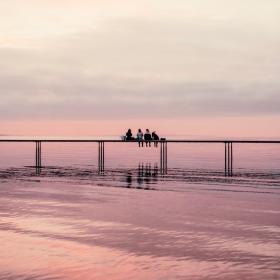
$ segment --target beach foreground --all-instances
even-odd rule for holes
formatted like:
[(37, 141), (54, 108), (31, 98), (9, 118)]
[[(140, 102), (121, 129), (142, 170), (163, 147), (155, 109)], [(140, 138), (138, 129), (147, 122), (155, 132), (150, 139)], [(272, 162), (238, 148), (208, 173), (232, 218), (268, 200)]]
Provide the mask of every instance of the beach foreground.
[(149, 173), (139, 174), (139, 170), (121, 170), (110, 173), (89, 175), (89, 171), (73, 170), (63, 171), (59, 169), (44, 170), (39, 176), (32, 168), (1, 170), (0, 207), (0, 234), (1, 238), (0, 263), (0, 279), (234, 279), (280, 279), (279, 259), (280, 255), (280, 219), (280, 190), (276, 185), (280, 182), (266, 180), (266, 184), (258, 182), (240, 184), (240, 178), (217, 183), (203, 182), (203, 175), (193, 176), (201, 179), (184, 182), (180, 179), (172, 180), (168, 176)]

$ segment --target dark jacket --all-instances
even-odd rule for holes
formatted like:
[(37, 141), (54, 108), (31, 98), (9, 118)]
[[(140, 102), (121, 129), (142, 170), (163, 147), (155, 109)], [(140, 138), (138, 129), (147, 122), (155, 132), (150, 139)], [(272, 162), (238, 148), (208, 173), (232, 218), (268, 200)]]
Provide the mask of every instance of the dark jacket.
[(159, 140), (159, 136), (155, 133), (152, 133), (152, 136), (153, 140)]
[(126, 134), (126, 140), (132, 140), (132, 134), (129, 130)]
[(151, 134), (149, 133), (145, 133), (144, 136), (144, 140), (152, 140)]

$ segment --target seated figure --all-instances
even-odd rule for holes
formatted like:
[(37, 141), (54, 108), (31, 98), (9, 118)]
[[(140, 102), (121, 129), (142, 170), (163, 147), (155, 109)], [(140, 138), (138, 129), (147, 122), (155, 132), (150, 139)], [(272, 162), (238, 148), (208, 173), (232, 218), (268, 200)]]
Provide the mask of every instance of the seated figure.
[(141, 144), (143, 148), (143, 131), (142, 133), (141, 129), (138, 129), (137, 135), (137, 139), (139, 147), (140, 147), (140, 143)]
[[(158, 141), (159, 140), (159, 136), (157, 135), (155, 131), (153, 132), (152, 133), (152, 138), (154, 141)], [(156, 142), (154, 142), (154, 147), (158, 147), (158, 143)]]
[(126, 140), (128, 141), (133, 140), (131, 128), (130, 130), (129, 128), (126, 134)]
[(151, 147), (151, 143), (150, 140), (152, 140), (152, 137), (149, 131), (149, 129), (146, 129), (146, 131), (144, 135), (144, 139), (146, 142), (146, 147), (147, 147), (149, 143), (149, 147)]

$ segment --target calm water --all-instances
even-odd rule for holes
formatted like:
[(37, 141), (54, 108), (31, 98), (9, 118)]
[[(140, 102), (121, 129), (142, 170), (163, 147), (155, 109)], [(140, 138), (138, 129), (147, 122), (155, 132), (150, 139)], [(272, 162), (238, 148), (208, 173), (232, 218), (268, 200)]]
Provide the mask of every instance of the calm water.
[(105, 173), (97, 173), (97, 144), (42, 144), (43, 168), (39, 173), (34, 167), (34, 144), (0, 143), (0, 279), (140, 279), (280, 279), (280, 145), (234, 145), (234, 174), (232, 178), (223, 176), (224, 153), (223, 144), (172, 144), (168, 146), (168, 173), (163, 175), (159, 167), (159, 148), (139, 148), (134, 144), (105, 144)]

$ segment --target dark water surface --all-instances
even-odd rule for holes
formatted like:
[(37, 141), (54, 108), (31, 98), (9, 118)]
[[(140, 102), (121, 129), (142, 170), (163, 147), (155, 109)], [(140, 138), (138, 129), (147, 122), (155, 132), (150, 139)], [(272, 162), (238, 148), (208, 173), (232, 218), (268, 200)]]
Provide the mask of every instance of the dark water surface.
[(223, 145), (192, 145), (184, 146), (168, 145), (168, 173), (163, 175), (159, 167), (159, 151), (155, 148), (138, 148), (133, 145), (107, 145), (105, 151), (105, 172), (99, 173), (96, 163), (97, 155), (97, 146), (93, 144), (43, 144), (43, 168), (39, 171), (34, 168), (34, 144), (11, 144), (1, 143), (0, 148), (0, 279), (160, 279), (280, 279), (280, 146), (274, 145), (263, 146), (239, 145), (234, 146), (234, 177), (223, 177)]

